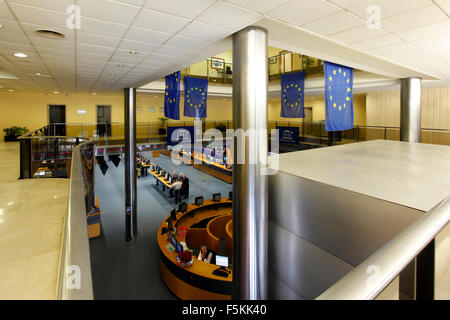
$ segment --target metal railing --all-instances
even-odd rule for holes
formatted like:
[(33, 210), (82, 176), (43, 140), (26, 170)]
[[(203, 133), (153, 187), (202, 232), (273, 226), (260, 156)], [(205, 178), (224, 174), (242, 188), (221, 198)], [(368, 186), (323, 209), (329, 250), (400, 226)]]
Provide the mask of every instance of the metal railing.
[(81, 144), (75, 147), (72, 156), (71, 177), (69, 193), (68, 213), (65, 222), (63, 237), (60, 256), (60, 262), (57, 297), (60, 300), (90, 300), (94, 299), (92, 280), (89, 243), (87, 223), (87, 216), (93, 207), (95, 202), (94, 191), (94, 144), (92, 141)]
[[(322, 60), (296, 53), (288, 52), (283, 52), (268, 58), (269, 80), (272, 80), (280, 78), (281, 74), (305, 70), (305, 73), (310, 74), (323, 73), (323, 62)], [(213, 83), (232, 84), (233, 72), (233, 64), (231, 63), (223, 62), (223, 66), (219, 68), (213, 66), (211, 58), (200, 62), (193, 66), (188, 67), (180, 71), (182, 76), (193, 76), (206, 79)]]
[[(450, 195), (436, 206), (417, 220), (406, 229), (346, 275), (316, 299), (321, 300), (368, 300), (376, 298), (414, 259), (426, 259), (422, 264), (426, 270), (416, 267), (416, 273), (413, 280), (417, 282), (413, 283), (416, 299), (434, 299), (434, 240), (437, 235), (450, 221)], [(431, 254), (424, 257), (419, 257), (426, 250), (431, 250)], [(374, 266), (379, 272), (375, 278), (372, 272)], [(425, 272), (429, 274), (425, 277), (421, 272)]]

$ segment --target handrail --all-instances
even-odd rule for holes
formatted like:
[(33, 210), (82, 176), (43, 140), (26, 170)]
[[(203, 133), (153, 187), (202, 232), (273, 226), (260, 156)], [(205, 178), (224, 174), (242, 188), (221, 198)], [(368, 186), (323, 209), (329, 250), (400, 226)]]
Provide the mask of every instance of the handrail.
[[(411, 225), (368, 258), (336, 283), (317, 298), (317, 300), (368, 300), (373, 299), (378, 296), (391, 281), (397, 277), (400, 273), (436, 236), (450, 221), (450, 196), (448, 196), (428, 212), (418, 219)], [(369, 271), (375, 265), (379, 273), (376, 277)]]
[[(75, 147), (72, 154), (71, 176), (69, 194), (68, 213), (66, 218), (62, 243), (57, 296), (58, 300), (94, 300), (93, 290), (90, 257), (89, 241), (87, 223), (87, 215), (84, 196), (81, 154), (80, 149), (94, 142), (90, 141), (82, 144)], [(76, 287), (76, 281), (79, 281), (80, 287)]]

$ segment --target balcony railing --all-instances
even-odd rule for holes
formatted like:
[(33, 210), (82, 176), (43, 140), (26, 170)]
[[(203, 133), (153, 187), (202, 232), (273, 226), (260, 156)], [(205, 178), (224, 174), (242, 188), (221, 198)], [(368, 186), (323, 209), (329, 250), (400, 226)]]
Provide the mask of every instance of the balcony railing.
[[(323, 61), (318, 59), (296, 53), (288, 52), (283, 52), (279, 54), (268, 58), (268, 66), (269, 80), (280, 79), (281, 74), (305, 70), (306, 75), (311, 74), (323, 73)], [(200, 62), (193, 66), (181, 70), (182, 76), (193, 76), (207, 79), (212, 83), (232, 84), (233, 68), (233, 64), (224, 62), (221, 68), (214, 67), (211, 58)]]
[[(399, 297), (406, 293), (406, 298), (421, 300), (434, 300), (435, 261), (435, 251), (434, 240), (437, 235), (450, 221), (450, 197), (446, 197), (442, 202), (425, 214), (410, 226), (350, 272), (330, 288), (317, 298), (320, 300), (367, 300), (374, 299), (402, 272), (410, 267), (412, 262), (412, 272), (407, 279), (413, 282), (404, 286), (412, 288), (411, 292), (399, 292)], [(376, 276), (372, 273), (375, 267), (378, 272)], [(403, 284), (400, 283), (400, 291)], [(402, 276), (399, 281), (402, 282)]]

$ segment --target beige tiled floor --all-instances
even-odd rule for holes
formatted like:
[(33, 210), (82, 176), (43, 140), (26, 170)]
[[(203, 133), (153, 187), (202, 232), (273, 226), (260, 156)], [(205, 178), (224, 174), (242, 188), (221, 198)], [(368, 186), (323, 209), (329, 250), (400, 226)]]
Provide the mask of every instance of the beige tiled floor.
[(0, 299), (56, 299), (56, 292), (59, 257), (64, 221), (67, 211), (69, 180), (63, 179), (17, 180), (19, 173), (19, 143), (6, 143), (0, 142)]

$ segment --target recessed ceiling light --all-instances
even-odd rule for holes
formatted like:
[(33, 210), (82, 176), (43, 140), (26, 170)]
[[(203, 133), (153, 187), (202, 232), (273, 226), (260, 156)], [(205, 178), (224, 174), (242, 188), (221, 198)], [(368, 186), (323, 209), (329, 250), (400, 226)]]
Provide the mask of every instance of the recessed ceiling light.
[(137, 51), (132, 50), (128, 52), (132, 55), (136, 55), (140, 53)]
[(15, 53), (14, 56), (21, 58), (25, 58), (29, 56), (23, 53), (19, 52), (17, 53)]
[(58, 91), (54, 91), (53, 94), (59, 94), (59, 92)]
[(8, 92), (14, 92), (14, 90), (13, 89), (9, 89)]
[(4, 26), (0, 24), (0, 29), (4, 28), (2, 27)]
[(0, 88), (4, 88), (5, 87), (0, 85)]
[(94, 93), (92, 94), (95, 96), (98, 94)]
[(123, 68), (126, 66), (123, 64), (119, 64), (118, 66), (119, 68)]

